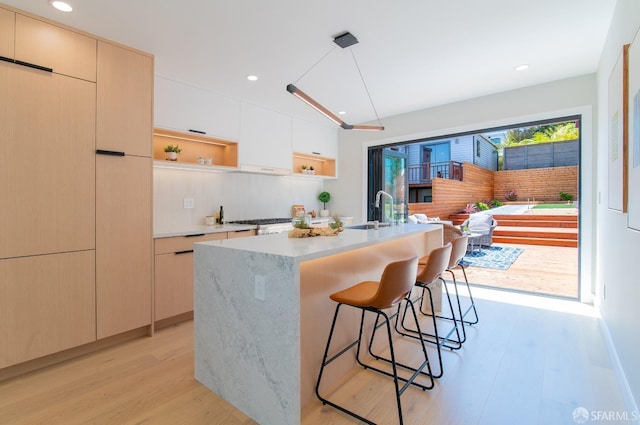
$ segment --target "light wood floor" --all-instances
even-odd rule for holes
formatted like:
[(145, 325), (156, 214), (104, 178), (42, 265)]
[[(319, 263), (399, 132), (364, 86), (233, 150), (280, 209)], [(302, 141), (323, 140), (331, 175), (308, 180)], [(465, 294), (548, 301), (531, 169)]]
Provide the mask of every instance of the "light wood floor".
[(530, 245), (508, 244), (495, 244), (495, 246), (517, 247), (524, 250), (508, 270), (501, 270), (476, 267), (466, 267), (469, 282), (491, 287), (571, 298), (579, 297), (578, 260), (578, 248)]
[[(589, 410), (625, 411), (623, 400), (597, 320), (591, 307), (574, 302), (473, 288), (480, 314), (480, 323), (468, 331), (468, 340), (459, 352), (444, 352), (445, 374), (429, 392), (408, 389), (403, 398), (406, 424), (455, 425), (572, 424), (572, 410), (581, 406)], [(65, 424), (186, 424), (190, 425), (255, 424), (193, 379), (193, 322), (184, 323), (158, 331), (154, 337), (143, 338), (0, 383), (0, 424)], [(390, 397), (391, 381), (362, 369), (334, 397), (367, 415), (374, 415), (379, 424), (396, 424), (394, 398)], [(305, 425), (328, 424), (353, 424), (358, 422), (318, 402), (302, 420)], [(416, 343), (401, 341), (401, 352), (416, 352)]]

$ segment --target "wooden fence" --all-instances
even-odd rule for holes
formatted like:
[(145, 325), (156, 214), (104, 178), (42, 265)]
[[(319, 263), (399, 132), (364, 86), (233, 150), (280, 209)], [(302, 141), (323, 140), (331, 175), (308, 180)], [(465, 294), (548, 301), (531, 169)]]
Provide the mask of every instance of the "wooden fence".
[(560, 201), (560, 192), (570, 193), (578, 200), (578, 186), (579, 170), (578, 166), (560, 167), (524, 170), (498, 171), (494, 172), (472, 164), (464, 162), (464, 181), (441, 179), (433, 179), (432, 195), (433, 203), (409, 203), (409, 214), (423, 213), (431, 217), (447, 218), (451, 214), (459, 213), (468, 203), (487, 202), (495, 199), (505, 201), (505, 195), (508, 190), (515, 190), (518, 195), (518, 200), (525, 201), (529, 198), (538, 201)]

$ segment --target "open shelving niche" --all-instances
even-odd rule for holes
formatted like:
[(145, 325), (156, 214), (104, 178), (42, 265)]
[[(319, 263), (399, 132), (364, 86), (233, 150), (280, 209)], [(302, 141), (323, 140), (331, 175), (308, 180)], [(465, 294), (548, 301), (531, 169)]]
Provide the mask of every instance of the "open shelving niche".
[[(158, 128), (155, 128), (153, 134), (153, 151), (154, 167), (160, 167), (204, 171), (238, 171), (238, 142), (215, 138), (210, 136)], [(182, 150), (177, 161), (167, 161), (164, 147), (170, 144), (179, 146)], [(198, 163), (198, 157), (212, 159), (212, 165), (207, 165)]]
[[(321, 178), (336, 178), (336, 162), (335, 158), (324, 157), (318, 155), (295, 152), (293, 154), (293, 174), (296, 176), (314, 178), (312, 177)], [(304, 174), (301, 169), (302, 165), (313, 166), (316, 174)]]

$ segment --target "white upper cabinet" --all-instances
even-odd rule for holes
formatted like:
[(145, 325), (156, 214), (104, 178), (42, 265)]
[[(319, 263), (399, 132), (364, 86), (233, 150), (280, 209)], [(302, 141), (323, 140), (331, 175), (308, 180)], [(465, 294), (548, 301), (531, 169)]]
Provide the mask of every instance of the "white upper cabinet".
[(262, 172), (272, 174), (290, 174), (292, 165), (292, 117), (254, 105), (241, 102), (241, 124), (239, 150), (239, 156), (240, 170), (245, 171)]
[(203, 132), (207, 135), (225, 139), (236, 140), (240, 139), (240, 102), (211, 92), (161, 77), (155, 76), (154, 123), (156, 127), (184, 131), (190, 131)]
[(293, 118), (293, 151), (295, 152), (333, 158), (337, 158), (338, 134), (338, 130), (336, 126), (324, 126), (316, 124), (297, 118)]

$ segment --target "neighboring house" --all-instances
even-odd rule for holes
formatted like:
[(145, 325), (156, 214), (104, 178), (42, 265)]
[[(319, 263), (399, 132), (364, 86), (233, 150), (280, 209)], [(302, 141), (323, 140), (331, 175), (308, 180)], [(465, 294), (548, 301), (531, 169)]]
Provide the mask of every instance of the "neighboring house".
[(406, 146), (408, 170), (409, 196), (409, 202), (432, 202), (432, 181), (435, 177), (462, 181), (464, 177), (464, 162), (471, 163), (492, 171), (498, 171), (498, 149), (490, 139), (482, 135), (468, 135), (452, 138), (416, 142)]

